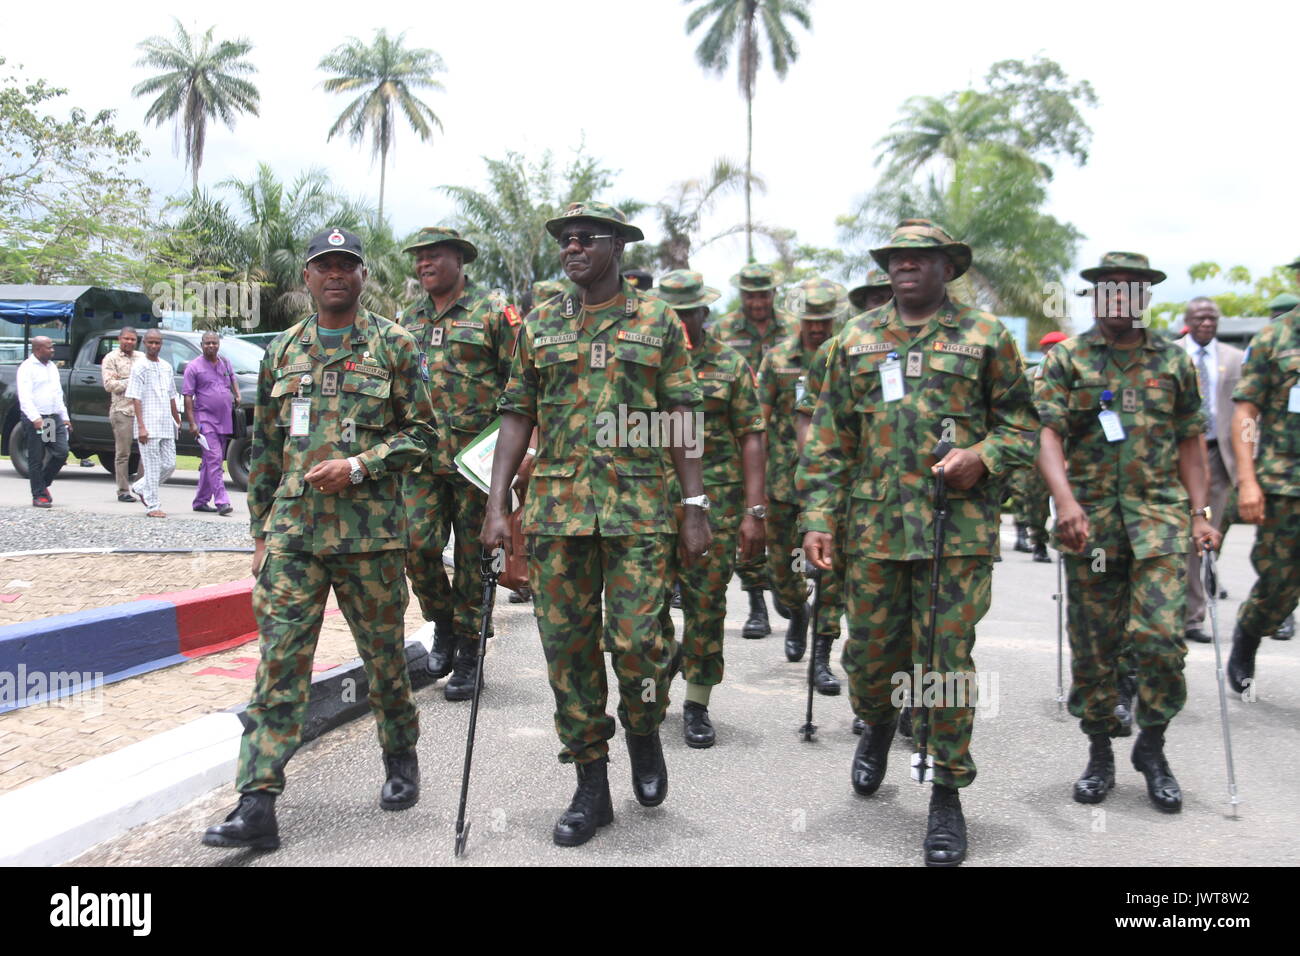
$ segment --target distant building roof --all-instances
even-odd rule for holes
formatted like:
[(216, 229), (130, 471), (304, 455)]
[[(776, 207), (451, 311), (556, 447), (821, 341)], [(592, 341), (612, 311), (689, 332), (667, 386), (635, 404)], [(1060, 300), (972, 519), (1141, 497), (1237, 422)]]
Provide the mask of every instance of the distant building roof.
[(52, 285), (0, 285), (0, 300), (17, 301), (33, 300), (40, 301), (75, 301), (94, 287), (88, 286)]

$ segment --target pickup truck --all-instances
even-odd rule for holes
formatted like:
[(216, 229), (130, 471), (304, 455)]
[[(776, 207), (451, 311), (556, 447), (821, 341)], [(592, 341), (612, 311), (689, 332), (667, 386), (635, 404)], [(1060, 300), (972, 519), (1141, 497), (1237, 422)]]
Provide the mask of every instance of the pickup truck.
[[(72, 428), (70, 436), (70, 458), (96, 457), (107, 471), (114, 471), (115, 445), (109, 419), (109, 396), (102, 385), (101, 362), (116, 346), (117, 331), (92, 333), (82, 341), (70, 366), (59, 369)], [(17, 364), (0, 364), (0, 454), (8, 454), (16, 471), (25, 478), (28, 474), (24, 432), (21, 423), (16, 383)], [(238, 418), (251, 427), (256, 397), (257, 373), (264, 350), (258, 346), (229, 336), (223, 337), (220, 354), (230, 361), (239, 381), (241, 401), (235, 429), (239, 432)], [(201, 333), (162, 330), (163, 344), (160, 356), (174, 368), (178, 395), (182, 387), (182, 374), (187, 363), (201, 358)], [(231, 481), (242, 490), (247, 489), (251, 446), (251, 429), (245, 426), (228, 445), (226, 462)], [(177, 455), (199, 456), (201, 451), (194, 436), (182, 424), (177, 443)], [(139, 472), (138, 452), (134, 452), (130, 465), (133, 478)], [(55, 361), (60, 360), (60, 347), (56, 345)]]

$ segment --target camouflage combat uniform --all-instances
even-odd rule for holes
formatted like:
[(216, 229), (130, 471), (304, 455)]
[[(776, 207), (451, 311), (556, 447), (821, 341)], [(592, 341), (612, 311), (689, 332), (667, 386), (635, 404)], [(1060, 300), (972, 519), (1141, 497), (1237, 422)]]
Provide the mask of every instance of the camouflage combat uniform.
[[(740, 525), (746, 511), (740, 439), (745, 435), (765, 430), (751, 370), (739, 354), (716, 341), (706, 331), (702, 344), (689, 350), (692, 367), (703, 399), (704, 429), (701, 461), (704, 492), (711, 502), (708, 517), (713, 534), (709, 557), (689, 568), (681, 567), (675, 549), (669, 558), (681, 583), (684, 622), (682, 671), (688, 684), (712, 686), (722, 682), (724, 670), (723, 644), (727, 586), (735, 568)], [(667, 599), (660, 619), (666, 635), (671, 638), (674, 632)], [(671, 499), (681, 497), (674, 478)]]
[[(1012, 336), (994, 316), (947, 299), (936, 314), (912, 338), (892, 302), (852, 319), (838, 337), (817, 402), (794, 488), (803, 505), (802, 530), (835, 534), (839, 524), (846, 553), (845, 596), (850, 634), (842, 655), (855, 713), (871, 726), (895, 720), (894, 675), (936, 671), (973, 688), (975, 627), (989, 608), (1003, 481), (1008, 471), (1030, 461), (1037, 423), (1019, 352)], [(950, 512), (941, 567), (934, 662), (925, 661), (934, 526), (932, 449), (941, 438), (978, 453), (989, 473), (968, 491), (947, 488)], [(973, 781), (977, 769), (969, 753), (974, 709), (972, 705), (933, 707), (929, 745), (936, 784), (959, 789)], [(905, 368), (903, 398), (885, 402), (879, 366), (893, 354)]]
[(699, 405), (700, 397), (690, 366), (681, 321), (662, 301), (639, 294), (626, 279), (613, 303), (592, 313), (582, 309), (581, 289), (566, 282), (566, 293), (542, 304), (526, 318), (499, 411), (519, 414), (538, 424), (538, 454), (525, 506), (523, 532), (528, 535), (534, 607), (556, 704), (555, 725), (562, 744), (560, 761), (586, 763), (604, 758), (616, 726), (606, 712), (606, 671), (602, 650), (612, 654), (620, 692), (619, 719), (630, 734), (647, 735), (657, 730), (667, 706), (673, 642), (663, 636), (659, 623), (670, 548), (676, 530), (669, 502), (662, 449), (631, 440), (622, 445), (615, 429), (621, 405), (627, 414)]
[[(428, 383), (442, 440), (420, 470), (404, 476), (404, 493), (411, 534), (406, 566), (425, 621), (448, 622), (458, 637), (478, 640), (482, 607), (482, 590), (478, 539), (485, 513), (486, 495), (459, 473), (453, 459), (495, 419), (495, 404), (508, 379), (517, 328), (522, 324), (516, 310), (500, 296), (487, 293), (466, 279), (464, 293), (440, 315), (427, 295), (402, 313), (399, 323), (413, 335), (421, 352), (419, 376)], [(449, 584), (442, 557), (449, 533), (454, 529), (455, 546), (453, 582)]]
[[(1118, 734), (1116, 664), (1121, 653), (1129, 653), (1138, 677), (1137, 723), (1143, 728), (1167, 724), (1182, 708), (1186, 698), (1184, 625), (1186, 557), (1191, 545), (1190, 505), (1178, 475), (1178, 442), (1205, 432), (1194, 367), (1184, 351), (1158, 335), (1148, 334), (1138, 349), (1113, 348), (1096, 327), (1055, 346), (1045, 358), (1035, 398), (1042, 425), (1062, 436), (1070, 485), (1089, 522), (1090, 534), (1081, 553), (1068, 553), (1058, 539), (1054, 544), (1064, 552), (1072, 673), (1069, 707), (1085, 734)], [(1123, 441), (1108, 442), (1098, 418), (1105, 390), (1114, 393), (1110, 408), (1118, 413), (1126, 435)]]
[[(1015, 520), (1027, 528), (1031, 546), (1047, 543), (1046, 525), (1050, 514), (1050, 493), (1035, 463), (1025, 468), (1016, 470), (1010, 482), (1010, 489), (1015, 499)], [(1026, 377), (1032, 393), (1036, 388), (1040, 366), (1026, 369)]]
[(1240, 630), (1256, 639), (1261, 635), (1275, 633), (1300, 600), (1300, 309), (1293, 309), (1259, 332), (1251, 341), (1232, 400), (1253, 403), (1260, 411), (1257, 433), (1259, 441), (1255, 467), (1256, 479), (1264, 495), (1264, 522), (1258, 528), (1250, 559), (1258, 577), (1247, 600), (1241, 606), (1237, 622)]
[[(369, 685), (369, 701), (386, 755), (412, 750), (418, 738), (418, 713), (413, 702), (404, 649), (404, 614), (408, 599), (404, 570), (407, 526), (397, 475), (422, 463), (437, 440), (430, 397), (420, 376), (417, 344), (400, 326), (361, 308), (350, 336), (331, 351), (320, 342), (315, 314), (279, 336), (266, 351), (260, 367), (248, 497), (252, 537), (266, 540), (266, 556), (253, 590), (253, 606), (259, 628), (261, 657), (240, 751), (237, 790), (280, 793), (284, 785), (284, 765), (300, 745), (308, 701), (314, 652), (331, 586), (356, 642)], [(304, 474), (323, 460), (358, 457), (369, 477), (337, 494), (325, 494), (306, 484)], [(300, 394), (310, 400), (309, 434), (291, 437), (292, 403)]]

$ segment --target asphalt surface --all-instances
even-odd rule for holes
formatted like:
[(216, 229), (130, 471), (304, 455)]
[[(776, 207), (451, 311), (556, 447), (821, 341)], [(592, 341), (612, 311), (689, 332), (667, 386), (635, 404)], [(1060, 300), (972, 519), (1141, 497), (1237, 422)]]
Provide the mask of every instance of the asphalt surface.
[[(909, 741), (895, 739), (886, 782), (872, 799), (859, 798), (849, 786), (849, 766), (855, 744), (847, 695), (815, 698), (817, 740), (799, 740), (805, 705), (805, 665), (785, 663), (781, 645), (784, 622), (773, 614), (774, 635), (754, 642), (739, 638), (747, 604), (734, 583), (729, 598), (726, 681), (715, 689), (710, 709), (720, 742), (710, 750), (689, 750), (681, 739), (681, 684), (676, 682), (663, 736), (671, 786), (664, 806), (645, 810), (634, 801), (622, 732), (612, 743), (610, 773), (616, 821), (581, 848), (554, 847), (550, 830), (572, 795), (575, 773), (557, 762), (551, 696), (530, 605), (509, 605), (499, 592), (470, 792), (468, 853), (456, 865), (920, 865), (929, 791), (908, 779)], [(1056, 703), (1055, 569), (1008, 550), (995, 572), (992, 609), (980, 626), (975, 655), (986, 691), (972, 741), (979, 779), (962, 794), (971, 839), (967, 866), (1270, 865), (1300, 863), (1300, 830), (1294, 796), (1300, 783), (1300, 689), (1297, 642), (1264, 641), (1258, 657), (1259, 700), (1229, 700), (1241, 806), (1230, 817), (1212, 645), (1192, 644), (1187, 661), (1189, 704), (1169, 730), (1167, 754), (1186, 795), (1182, 813), (1164, 816), (1149, 803), (1143, 779), (1128, 760), (1134, 737), (1116, 740), (1118, 786), (1099, 807), (1073, 803), (1070, 789), (1087, 761), (1087, 739)], [(383, 772), (373, 721), (365, 717), (303, 748), (288, 767), (288, 788), (277, 804), (283, 847), (269, 854), (206, 848), (198, 842), (204, 827), (223, 818), (236, 799), (225, 787), (166, 817), (94, 849), (75, 861), (85, 865), (283, 866), (288, 865), (453, 865), (453, 836), (470, 704), (445, 702), (439, 684), (418, 692), (423, 734), (419, 747), (423, 779), (421, 803), (404, 813), (386, 813), (377, 806)], [(1232, 599), (1220, 603), (1220, 622), (1226, 645), (1238, 604), (1254, 579), (1247, 557), (1254, 530), (1240, 525), (1229, 534), (1220, 569)]]

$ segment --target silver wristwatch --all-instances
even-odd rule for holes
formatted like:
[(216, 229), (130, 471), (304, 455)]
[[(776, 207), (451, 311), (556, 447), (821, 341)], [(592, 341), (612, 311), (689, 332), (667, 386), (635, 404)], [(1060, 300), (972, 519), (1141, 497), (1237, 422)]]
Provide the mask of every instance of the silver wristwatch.
[(358, 459), (350, 456), (347, 460), (351, 470), (349, 476), (351, 484), (359, 484), (364, 480), (365, 476), (360, 463)]
[(761, 520), (765, 520), (767, 516), (767, 511), (765, 506), (760, 504), (746, 508), (745, 510), (745, 514)]
[(682, 498), (680, 503), (683, 505), (693, 505), (698, 507), (707, 512), (710, 508), (710, 502), (706, 494), (702, 494), (694, 497)]

